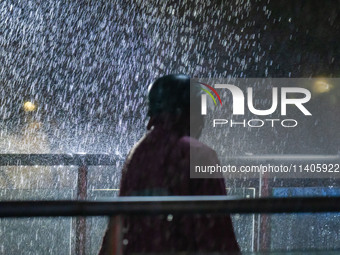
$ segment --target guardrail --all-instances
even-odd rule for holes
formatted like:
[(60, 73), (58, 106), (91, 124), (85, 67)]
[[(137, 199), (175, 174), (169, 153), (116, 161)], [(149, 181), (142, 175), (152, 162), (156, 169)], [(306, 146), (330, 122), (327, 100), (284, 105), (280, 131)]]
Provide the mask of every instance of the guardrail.
[(65, 165), (63, 166), (72, 165), (80, 166), (83, 165), (89, 166), (102, 165), (113, 165), (117, 159), (122, 159), (119, 157), (114, 155), (104, 154), (0, 154), (0, 166), (17, 165), (24, 166), (28, 166), (41, 165), (48, 166)]
[(4, 218), (13, 217), (46, 217), (69, 216), (102, 216), (125, 215), (186, 214), (232, 214), (236, 213), (241, 214), (268, 213), (303, 213), (340, 212), (340, 197), (306, 197), (284, 198), (266, 198), (244, 199), (222, 196), (186, 196), (158, 197), (155, 196), (151, 197), (120, 197), (115, 199), (103, 201), (10, 201), (0, 202), (0, 217)]
[[(134, 198), (119, 198), (118, 200), (94, 202), (84, 201), (87, 197), (87, 180), (88, 166), (106, 166), (115, 165), (117, 160), (123, 160), (122, 158), (114, 155), (102, 154), (0, 154), (0, 166), (32, 166), (41, 165), (48, 166), (69, 165), (78, 166), (77, 193), (77, 201), (12, 201), (0, 202), (0, 217), (24, 217), (77, 216), (75, 223), (76, 235), (76, 253), (80, 255), (85, 254), (86, 218), (81, 216), (92, 216), (121, 214), (180, 213), (270, 213), (313, 212), (340, 212), (340, 198), (269, 198), (247, 199), (231, 199), (212, 197), (175, 197), (169, 198), (161, 197), (148, 200), (144, 197)], [(308, 162), (340, 162), (340, 155), (249, 155), (233, 158), (229, 158), (228, 162), (232, 164), (249, 164), (255, 162)], [(265, 196), (266, 182), (260, 181), (259, 188)]]
[[(77, 200), (85, 200), (87, 197), (87, 182), (88, 166), (102, 165), (102, 166), (115, 164), (116, 160), (123, 160), (115, 155), (101, 154), (0, 154), (0, 166), (34, 166), (38, 165), (49, 166), (56, 166), (60, 165), (65, 166), (78, 166), (77, 189)], [(81, 255), (85, 254), (86, 219), (83, 217), (77, 217), (75, 221), (76, 241), (75, 246), (76, 254)], [(5, 208), (14, 208), (8, 204), (2, 204), (0, 207), (0, 211), (4, 212)], [(43, 211), (47, 209), (37, 206)], [(27, 204), (32, 204), (32, 202), (23, 203)], [(12, 202), (15, 203), (22, 203), (20, 202)], [(2, 203), (8, 203), (7, 201)], [(44, 202), (42, 204), (46, 205)], [(37, 204), (33, 202), (33, 204)]]

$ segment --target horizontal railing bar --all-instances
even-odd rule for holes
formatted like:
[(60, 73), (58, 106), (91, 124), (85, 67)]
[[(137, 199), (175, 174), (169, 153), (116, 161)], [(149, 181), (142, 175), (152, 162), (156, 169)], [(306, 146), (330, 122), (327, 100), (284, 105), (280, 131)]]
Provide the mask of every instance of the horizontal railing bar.
[(0, 217), (4, 218), (13, 217), (45, 217), (68, 216), (101, 216), (124, 215), (180, 214), (185, 214), (189, 213), (194, 214), (232, 214), (237, 213), (242, 214), (265, 213), (303, 213), (340, 212), (340, 197), (316, 197), (272, 198), (240, 199), (237, 198), (222, 196), (175, 196), (173, 197), (121, 197), (110, 200), (100, 201), (6, 201), (0, 202)]
[(248, 155), (244, 156), (232, 157), (227, 160), (231, 161), (236, 162), (238, 161), (247, 162), (262, 162), (266, 161), (271, 162), (290, 162), (288, 163), (297, 162), (319, 163), (328, 162), (335, 162), (339, 163), (340, 161), (340, 154), (334, 155), (322, 155), (294, 154), (266, 154), (262, 155)]
[(117, 160), (123, 160), (119, 156), (107, 154), (0, 154), (0, 166), (16, 165), (23, 166), (32, 166), (36, 165), (53, 166), (64, 165), (62, 166), (73, 165), (85, 165), (89, 166), (102, 165), (115, 165)]
[[(72, 165), (85, 165), (90, 166), (103, 165), (115, 165), (117, 160), (122, 160), (124, 159), (120, 156), (109, 154), (0, 154), (0, 166), (16, 165), (23, 166), (30, 166), (39, 165), (50, 166), (65, 165), (63, 166)], [(315, 162), (320, 163), (333, 162), (340, 163), (340, 155), (288, 155), (251, 155), (227, 158), (227, 162), (234, 164), (242, 164), (247, 163), (268, 161), (269, 162), (306, 162), (311, 163)]]

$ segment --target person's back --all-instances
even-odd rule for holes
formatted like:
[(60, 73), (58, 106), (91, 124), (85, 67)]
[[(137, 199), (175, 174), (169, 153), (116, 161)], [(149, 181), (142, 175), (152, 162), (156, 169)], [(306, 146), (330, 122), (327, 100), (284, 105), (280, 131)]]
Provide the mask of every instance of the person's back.
[[(189, 123), (187, 114), (179, 118), (161, 108), (162, 115), (152, 114), (148, 127), (150, 131), (135, 145), (128, 156), (123, 169), (120, 191), (120, 196), (160, 196), (203, 195), (226, 195), (224, 179), (190, 179), (190, 166), (193, 162), (200, 165), (215, 165), (219, 163), (216, 153), (210, 148), (189, 135), (188, 128)], [(147, 253), (168, 252), (195, 252), (199, 251), (212, 252), (222, 252), (231, 251), (238, 252), (239, 248), (234, 233), (230, 217), (225, 215), (216, 216), (208, 215), (170, 215), (166, 216), (127, 216), (122, 219), (122, 236), (121, 241), (124, 254), (143, 252)]]
[[(190, 195), (227, 195), (223, 179), (190, 179), (190, 149), (195, 150), (197, 156), (207, 165), (216, 165), (218, 161), (215, 152), (195, 139), (187, 136), (180, 137), (160, 127), (156, 127), (148, 134), (142, 140), (131, 153), (124, 169), (121, 185), (120, 196), (167, 196)], [(169, 215), (167, 216), (152, 216), (148, 217), (142, 216), (126, 217), (124, 223), (125, 232), (123, 236), (124, 253), (139, 252), (198, 251), (238, 251), (238, 246), (234, 234), (230, 218), (226, 216), (178, 216)]]

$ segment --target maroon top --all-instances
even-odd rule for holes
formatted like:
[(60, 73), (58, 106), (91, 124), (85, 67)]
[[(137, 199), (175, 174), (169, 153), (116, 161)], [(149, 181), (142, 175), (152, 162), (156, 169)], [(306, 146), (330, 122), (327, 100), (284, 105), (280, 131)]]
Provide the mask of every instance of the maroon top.
[[(223, 179), (190, 179), (190, 161), (196, 165), (215, 165), (219, 163), (215, 151), (193, 138), (186, 136), (180, 137), (175, 133), (156, 127), (143, 137), (130, 152), (123, 168), (120, 192), (120, 196), (167, 196), (190, 195), (226, 195), (226, 189)], [(124, 217), (123, 226), (123, 248), (124, 254), (139, 252), (204, 251), (209, 252), (216, 251), (220, 252), (233, 251), (238, 252), (239, 248), (234, 233), (230, 216), (224, 215), (219, 216), (203, 215), (169, 215), (167, 216), (134, 216)]]

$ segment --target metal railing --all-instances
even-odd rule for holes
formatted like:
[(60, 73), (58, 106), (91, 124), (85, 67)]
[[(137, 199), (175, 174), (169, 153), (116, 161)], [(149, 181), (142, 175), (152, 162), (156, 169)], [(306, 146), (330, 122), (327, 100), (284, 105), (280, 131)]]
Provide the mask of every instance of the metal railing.
[[(122, 197), (108, 201), (85, 201), (87, 197), (87, 182), (88, 166), (104, 166), (114, 165), (117, 160), (123, 160), (113, 155), (99, 154), (0, 154), (0, 166), (34, 166), (38, 165), (49, 166), (78, 166), (77, 195), (77, 201), (6, 201), (0, 202), (0, 217), (35, 217), (68, 216), (78, 216), (75, 223), (76, 235), (76, 253), (80, 255), (85, 254), (86, 220), (84, 216), (106, 216), (121, 214), (127, 215), (132, 214), (146, 214), (207, 213), (252, 213), (289, 213), (312, 212), (340, 212), (340, 197), (286, 198), (267, 198), (241, 199), (222, 196), (180, 197)], [(298, 162), (307, 161), (340, 162), (340, 155), (327, 156), (321, 155), (304, 155), (298, 156), (286, 155), (282, 156), (272, 155), (266, 155), (262, 156), (247, 156), (229, 159), (228, 162), (236, 164), (248, 164), (254, 162), (264, 161), (283, 162)], [(268, 182), (264, 182), (258, 187), (266, 186)]]
[(67, 166), (71, 165), (76, 166), (80, 166), (84, 165), (88, 166), (105, 165), (112, 165), (119, 159), (121, 159), (116, 156), (107, 154), (0, 154), (0, 166), (32, 166), (36, 165), (53, 166), (60, 165)]
[[(88, 166), (104, 165), (114, 165), (118, 159), (116, 156), (104, 154), (0, 154), (0, 166), (34, 166), (38, 165), (47, 166), (78, 166), (77, 187), (77, 200), (85, 200), (87, 197), (87, 184)], [(77, 217), (75, 221), (76, 240), (75, 245), (76, 254), (81, 255), (85, 254), (86, 219), (83, 217)], [(19, 210), (29, 210), (29, 204), (41, 204), (38, 202), (26, 201), (28, 202), (12, 202), (15, 203), (23, 203), (27, 206), (21, 207), (23, 206), (15, 207)], [(3, 213), (7, 210), (14, 207), (6, 203), (13, 203), (11, 202), (1, 202), (0, 209), (1, 213)], [(49, 209), (38, 206), (41, 210), (47, 212), (47, 211), (51, 212)], [(42, 204), (47, 205), (43, 201)], [(12, 210), (13, 215), (15, 214)]]
[(121, 197), (104, 201), (72, 201), (68, 200), (64, 201), (12, 201), (0, 202), (0, 217), (4, 218), (17, 217), (40, 217), (73, 216), (102, 216), (125, 215), (146, 215), (169, 214), (232, 214), (236, 213), (241, 214), (268, 213), (305, 213), (340, 212), (340, 197), (306, 197), (284, 198), (266, 198), (244, 199), (222, 196), (182, 196), (158, 197), (154, 196), (152, 197)]

